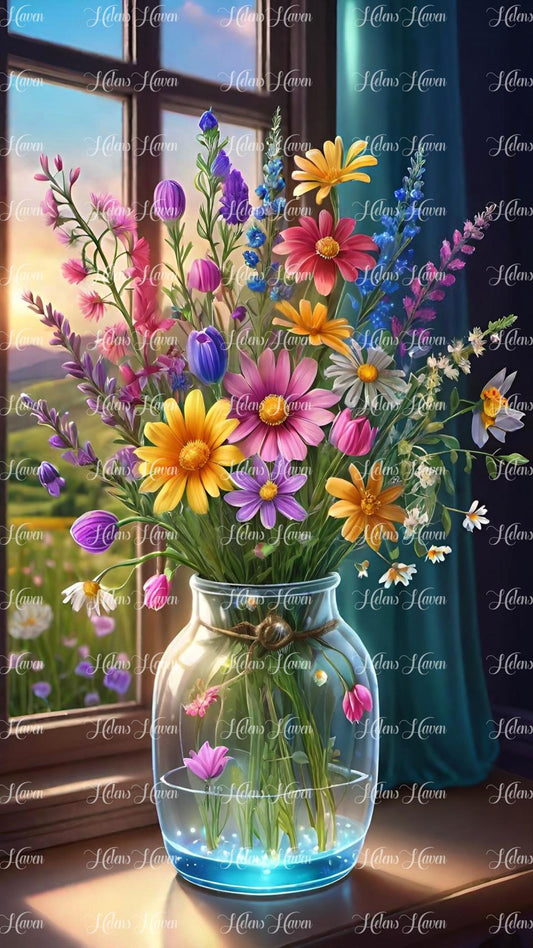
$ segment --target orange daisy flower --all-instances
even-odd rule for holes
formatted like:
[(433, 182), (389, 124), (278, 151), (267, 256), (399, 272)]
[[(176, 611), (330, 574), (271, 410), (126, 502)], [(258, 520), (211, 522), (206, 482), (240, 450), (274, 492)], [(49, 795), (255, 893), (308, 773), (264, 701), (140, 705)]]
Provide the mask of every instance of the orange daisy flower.
[(359, 170), (363, 167), (377, 165), (377, 160), (374, 156), (362, 154), (369, 144), (361, 139), (352, 143), (348, 149), (345, 160), (343, 160), (343, 142), (341, 137), (337, 135), (335, 142), (329, 141), (324, 142), (322, 153), (319, 149), (312, 149), (306, 153), (305, 158), (295, 155), (294, 159), (299, 170), (292, 172), (292, 178), (299, 182), (294, 191), (294, 195), (298, 197), (311, 190), (318, 188), (316, 199), (317, 204), (321, 204), (324, 199), (328, 196), (332, 187), (340, 183), (352, 180), (359, 180), (367, 183), (371, 181), (368, 174)]
[(287, 318), (274, 317), (273, 324), (287, 328), (297, 335), (307, 336), (309, 344), (314, 346), (325, 345), (342, 354), (349, 355), (351, 351), (343, 340), (349, 338), (353, 330), (346, 318), (328, 319), (326, 306), (322, 303), (317, 303), (313, 309), (309, 300), (304, 299), (299, 302), (299, 312), (293, 305), (286, 301), (278, 303), (276, 308)]
[(336, 518), (346, 518), (342, 528), (342, 536), (353, 544), (363, 532), (366, 541), (373, 550), (378, 551), (383, 538), (396, 541), (398, 537), (397, 531), (392, 522), (403, 523), (406, 515), (405, 510), (392, 502), (401, 495), (404, 489), (402, 485), (395, 485), (382, 490), (383, 478), (381, 462), (373, 464), (366, 486), (360, 473), (353, 463), (349, 469), (351, 482), (340, 478), (329, 478), (326, 484), (326, 489), (331, 495), (341, 499), (329, 509), (329, 515)]

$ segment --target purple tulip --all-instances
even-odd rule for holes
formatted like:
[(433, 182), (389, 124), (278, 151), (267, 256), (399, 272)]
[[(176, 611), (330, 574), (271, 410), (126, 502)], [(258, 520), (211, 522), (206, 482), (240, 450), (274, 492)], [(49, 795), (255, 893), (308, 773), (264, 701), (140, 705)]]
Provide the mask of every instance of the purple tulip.
[(33, 683), (32, 687), (32, 691), (35, 696), (42, 699), (46, 700), (49, 696), (51, 692), (51, 686), (48, 682), (44, 681)]
[(228, 748), (223, 746), (219, 746), (212, 748), (207, 739), (198, 752), (190, 750), (191, 758), (184, 758), (184, 764), (200, 779), (206, 781), (220, 776), (224, 770), (231, 757), (227, 756)]
[(211, 259), (205, 258), (194, 260), (191, 267), (188, 278), (188, 284), (190, 288), (198, 290), (201, 292), (214, 292), (220, 284), (221, 278), (221, 274), (217, 265)]
[(87, 707), (97, 705), (101, 703), (100, 695), (96, 692), (88, 692), (85, 696), (84, 701), (84, 705)]
[(128, 670), (113, 667), (109, 668), (104, 677), (104, 686), (122, 696), (128, 691), (131, 683), (131, 675)]
[(228, 363), (228, 354), (226, 345), (223, 335), (214, 327), (210, 326), (203, 330), (194, 330), (189, 334), (187, 342), (187, 355), (189, 370), (206, 385), (220, 382), (225, 374)]
[(60, 476), (59, 472), (55, 466), (49, 462), (43, 460), (38, 469), (38, 477), (42, 486), (45, 487), (50, 495), (55, 497), (59, 497), (61, 490), (66, 486), (66, 482), (64, 478)]
[(371, 427), (367, 419), (362, 417), (352, 418), (350, 409), (346, 408), (336, 416), (331, 428), (329, 439), (332, 445), (344, 454), (352, 457), (366, 455), (372, 448), (378, 429)]
[(203, 133), (204, 132), (209, 131), (218, 127), (218, 121), (211, 108), (203, 113), (199, 121), (199, 126)]
[(148, 579), (144, 584), (143, 588), (144, 594), (144, 606), (156, 611), (164, 607), (167, 603), (170, 592), (170, 582), (165, 573), (160, 574), (155, 574)]
[(153, 209), (157, 217), (164, 221), (171, 221), (179, 219), (185, 211), (186, 201), (184, 190), (179, 183), (171, 179), (165, 179), (158, 183), (154, 191)]
[(72, 526), (70, 532), (76, 543), (86, 551), (95, 554), (102, 553), (109, 549), (114, 542), (118, 532), (118, 519), (114, 514), (101, 510), (88, 512), (77, 519)]

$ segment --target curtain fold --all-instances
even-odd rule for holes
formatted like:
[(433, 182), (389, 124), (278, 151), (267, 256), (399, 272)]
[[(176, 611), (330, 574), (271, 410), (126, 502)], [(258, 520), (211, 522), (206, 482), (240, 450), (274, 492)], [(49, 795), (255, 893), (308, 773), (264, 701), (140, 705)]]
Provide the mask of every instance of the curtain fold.
[[(483, 781), (498, 753), (497, 743), (490, 738), (490, 711), (483, 668), (477, 623), (472, 538), (463, 528), (457, 515), (447, 541), (454, 554), (436, 566), (419, 560), (404, 546), (401, 558), (417, 565), (416, 582), (372, 594), (384, 563), (371, 555), (372, 578), (359, 580), (353, 563), (368, 554), (352, 556), (345, 561), (340, 596), (341, 613), (358, 629), (377, 665), (382, 721), (380, 780), (388, 787), (415, 782), (428, 782), (437, 787), (472, 784)], [(414, 243), (416, 264), (437, 260), (441, 242), (479, 209), (466, 206), (462, 145), (456, 1), (446, 3), (446, 22), (407, 27), (400, 22), (364, 23), (364, 9), (354, 0), (338, 0), (337, 131), (347, 143), (356, 138), (368, 138), (379, 165), (371, 170), (372, 184), (351, 182), (340, 187), (341, 214), (358, 218), (357, 233), (379, 233), (382, 208), (395, 206), (394, 190), (399, 187), (407, 166), (414, 136), (425, 136), (427, 155), (425, 221)], [(438, 309), (437, 320), (430, 326), (449, 338), (465, 336), (468, 331), (465, 282), (461, 274)], [(472, 500), (469, 480), (458, 463), (453, 471), (458, 480), (451, 506), (467, 510)], [(400, 316), (402, 290), (393, 297)], [(426, 665), (418, 667), (420, 656), (425, 656)], [(475, 323), (484, 323), (481, 312)], [(442, 537), (429, 542), (443, 543)], [(468, 428), (463, 436), (469, 442)]]

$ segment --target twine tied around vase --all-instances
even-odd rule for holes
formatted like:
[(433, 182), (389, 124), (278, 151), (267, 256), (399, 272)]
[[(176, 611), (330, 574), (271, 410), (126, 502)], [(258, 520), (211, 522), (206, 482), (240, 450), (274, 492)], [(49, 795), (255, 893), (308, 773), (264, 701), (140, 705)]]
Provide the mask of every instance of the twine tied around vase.
[(258, 643), (267, 651), (279, 650), (291, 642), (312, 638), (317, 638), (330, 631), (337, 625), (337, 620), (330, 620), (315, 628), (297, 633), (288, 622), (276, 613), (271, 612), (259, 624), (255, 625), (247, 621), (243, 621), (228, 629), (219, 627), (202, 622), (203, 626), (211, 631), (250, 642), (249, 656)]

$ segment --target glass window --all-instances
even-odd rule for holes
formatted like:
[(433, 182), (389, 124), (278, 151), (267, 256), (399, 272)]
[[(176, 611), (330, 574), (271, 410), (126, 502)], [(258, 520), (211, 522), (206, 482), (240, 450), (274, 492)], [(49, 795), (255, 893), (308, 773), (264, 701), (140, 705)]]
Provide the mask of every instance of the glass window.
[[(89, 344), (96, 328), (82, 317), (78, 304), (79, 287), (70, 285), (61, 277), (60, 264), (76, 253), (60, 243), (54, 230), (45, 226), (40, 207), (47, 185), (32, 178), (39, 169), (39, 153), (61, 154), (66, 167), (83, 167), (75, 188), (80, 192), (80, 207), (87, 208), (89, 191), (109, 191), (121, 197), (122, 150), (104, 148), (101, 142), (121, 139), (122, 102), (41, 81), (23, 91), (11, 89), (9, 106), (8, 155), (10, 183), (8, 224), (10, 252), (8, 272), (2, 276), (10, 291), (8, 366), (9, 399), (8, 426), (8, 641), (12, 668), (9, 678), (10, 715), (16, 716), (134, 699), (133, 680), (121, 693), (103, 684), (107, 668), (119, 665), (126, 671), (136, 646), (134, 580), (116, 572), (117, 582), (127, 582), (120, 594), (122, 601), (110, 621), (93, 623), (84, 612), (76, 613), (62, 603), (61, 591), (79, 579), (88, 579), (111, 562), (111, 554), (95, 557), (80, 550), (68, 535), (73, 518), (92, 508), (112, 509), (100, 483), (87, 468), (72, 467), (47, 443), (51, 432), (30, 419), (20, 403), (21, 391), (45, 400), (77, 421), (82, 441), (89, 439), (104, 462), (115, 454), (114, 435), (90, 412), (73, 379), (66, 379), (60, 365), (68, 358), (63, 349), (50, 347), (51, 332), (21, 300), (22, 291), (30, 289), (65, 314)], [(52, 460), (68, 484), (58, 497), (50, 496), (40, 484), (36, 469), (44, 458)], [(130, 557), (133, 538), (116, 544), (115, 559)], [(129, 679), (123, 675), (119, 680), (121, 688)]]
[(24, 36), (61, 44), (122, 59), (123, 53), (123, 39), (124, 13), (120, 0), (111, 3), (83, 2), (65, 3), (65, 0), (33, 0), (29, 3), (22, 0), (12, 0), (8, 7), (8, 26), (11, 32)]
[(218, 0), (185, 0), (181, 3), (174, 0), (164, 0), (161, 4), (162, 62), (166, 68), (217, 82), (222, 89), (236, 87), (251, 92), (261, 92), (257, 75), (257, 39), (260, 16), (258, 3), (250, 2), (243, 4), (222, 3)]

